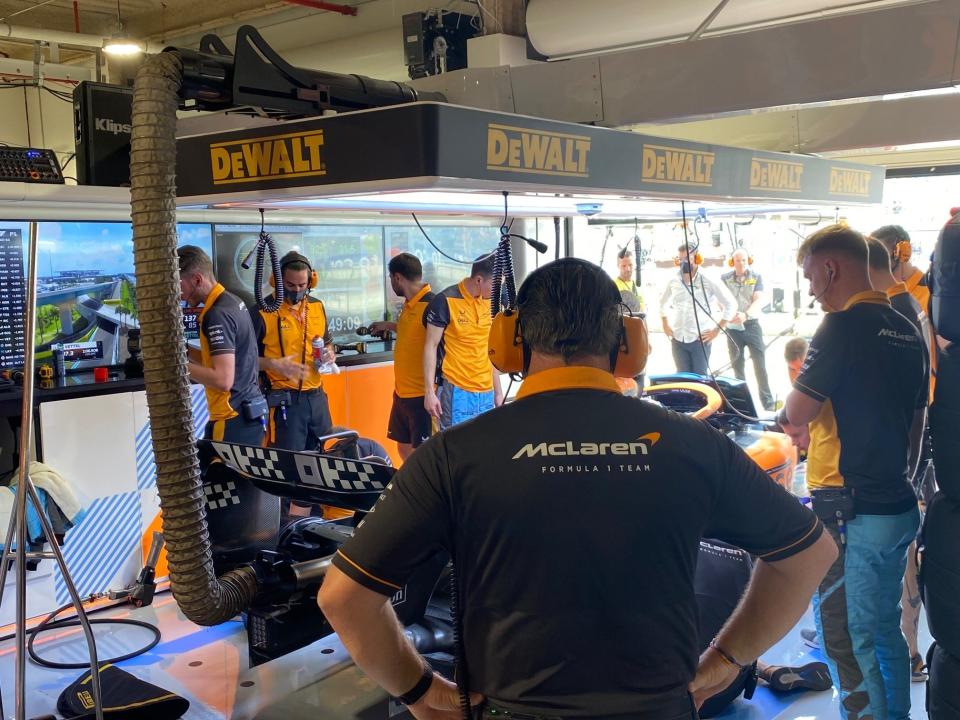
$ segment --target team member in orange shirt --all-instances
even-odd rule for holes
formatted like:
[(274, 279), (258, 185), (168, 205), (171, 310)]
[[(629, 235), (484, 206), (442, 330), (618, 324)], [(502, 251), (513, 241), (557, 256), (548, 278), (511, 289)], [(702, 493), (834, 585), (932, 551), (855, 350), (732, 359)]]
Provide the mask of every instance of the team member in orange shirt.
[(397, 322), (374, 322), (369, 329), (375, 334), (391, 331), (396, 332), (396, 343), (394, 349), (395, 390), (387, 434), (389, 438), (397, 442), (400, 455), (404, 460), (431, 435), (431, 418), (424, 406), (423, 350), (426, 333), (423, 321), (424, 312), (434, 296), (430, 285), (422, 281), (422, 265), (418, 258), (408, 253), (401, 253), (391, 259), (388, 265), (389, 278), (393, 291), (406, 299)]
[(439, 428), (443, 430), (470, 419), (500, 404), (503, 398), (498, 373), (493, 367), (488, 357), (488, 340), (491, 323), (490, 304), (493, 276), (493, 257), (489, 256), (474, 261), (469, 277), (437, 294), (430, 303), (424, 316), (426, 331), (423, 359), (425, 389), (424, 406), (428, 413), (438, 421)]
[(308, 258), (292, 250), (281, 259), (280, 264), (284, 289), (284, 302), (275, 312), (257, 310), (251, 314), (259, 348), (259, 366), (269, 379), (270, 389), (267, 399), (271, 410), (269, 445), (289, 450), (299, 451), (316, 449), (318, 437), (328, 434), (332, 425), (327, 396), (323, 388), (323, 377), (314, 366), (312, 344), (315, 337), (324, 340), (323, 359), (330, 364), (335, 361), (333, 341), (323, 303), (309, 294), (318, 285), (318, 277)]
[(911, 260), (913, 251), (910, 236), (902, 226), (896, 225), (886, 225), (872, 232), (871, 236), (882, 242), (890, 254), (891, 260), (891, 269), (895, 279), (904, 283), (907, 289), (920, 306), (923, 311), (927, 311), (930, 296), (930, 292), (926, 282), (925, 273), (912, 264)]

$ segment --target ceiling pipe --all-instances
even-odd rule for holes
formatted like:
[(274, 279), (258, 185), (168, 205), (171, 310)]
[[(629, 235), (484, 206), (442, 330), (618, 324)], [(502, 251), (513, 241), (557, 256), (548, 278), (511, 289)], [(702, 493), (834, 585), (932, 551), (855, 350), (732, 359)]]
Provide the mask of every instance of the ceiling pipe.
[[(102, 36), (19, 26), (6, 23), (0, 23), (0, 40), (19, 40), (23, 41), (56, 43), (62, 46), (68, 46), (101, 49), (108, 38)], [(144, 52), (155, 54), (163, 51), (165, 46), (156, 44), (143, 43)]]
[(357, 8), (352, 6), (338, 4), (322, 1), (324, 0), (282, 0), (289, 4), (297, 5), (333, 12), (348, 16), (357, 16)]
[(713, 22), (724, 8), (728, 4), (729, 0), (721, 0), (713, 10), (705, 19), (694, 31), (687, 39), (687, 41), (694, 41), (700, 38)]

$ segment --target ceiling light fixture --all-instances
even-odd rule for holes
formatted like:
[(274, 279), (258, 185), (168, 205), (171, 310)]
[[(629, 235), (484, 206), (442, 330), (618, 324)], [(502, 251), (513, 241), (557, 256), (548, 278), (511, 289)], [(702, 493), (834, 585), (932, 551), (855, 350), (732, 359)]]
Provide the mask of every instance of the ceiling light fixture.
[(121, 16), (120, 0), (117, 0), (117, 32), (104, 42), (103, 49), (105, 53), (114, 56), (129, 56), (137, 54), (143, 51), (142, 45), (129, 37), (123, 32)]

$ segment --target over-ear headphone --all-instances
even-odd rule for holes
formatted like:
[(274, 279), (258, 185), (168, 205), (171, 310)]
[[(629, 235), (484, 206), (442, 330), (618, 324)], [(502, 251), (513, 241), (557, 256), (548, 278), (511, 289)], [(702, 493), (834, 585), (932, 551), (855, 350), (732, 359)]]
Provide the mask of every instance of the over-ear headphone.
[[(594, 273), (607, 294), (605, 306), (621, 307), (621, 295), (615, 284), (599, 267), (579, 258), (564, 258), (542, 266), (526, 279), (517, 292), (517, 308), (499, 313), (493, 318), (488, 343), (488, 353), (492, 363), (501, 373), (520, 373), (526, 371), (529, 361), (530, 349), (523, 343), (521, 310), (531, 279), (552, 266), (560, 264), (571, 271), (579, 270)], [(611, 353), (611, 364), (614, 368), (614, 375), (621, 377), (634, 377), (644, 371), (649, 350), (646, 326), (642, 318), (623, 315), (621, 310), (619, 336), (617, 346)]]
[[(287, 267), (294, 263), (302, 263), (308, 266), (308, 290), (315, 288), (318, 284), (318, 274), (312, 267), (312, 265), (308, 259), (295, 251), (291, 251), (281, 259), (280, 264), (281, 276)], [(268, 282), (271, 287), (275, 287), (275, 280), (272, 271), (268, 277)]]
[(910, 240), (903, 240), (897, 242), (891, 255), (891, 259), (900, 264), (908, 262), (912, 256), (912, 246)]
[[(699, 252), (695, 252), (692, 256), (692, 261), (694, 265), (698, 266), (702, 265), (704, 261), (702, 256)], [(681, 265), (681, 261), (678, 257), (674, 257), (674, 266), (678, 267)]]
[[(750, 266), (754, 264), (754, 258), (748, 254), (747, 259), (747, 265)], [(735, 267), (734, 261), (732, 255), (727, 262), (728, 267)]]

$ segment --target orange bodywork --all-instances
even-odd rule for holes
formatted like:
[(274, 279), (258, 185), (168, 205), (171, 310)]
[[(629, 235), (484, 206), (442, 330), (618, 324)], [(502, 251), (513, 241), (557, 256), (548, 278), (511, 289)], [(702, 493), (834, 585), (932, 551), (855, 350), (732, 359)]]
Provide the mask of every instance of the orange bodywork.
[[(753, 460), (778, 484), (790, 492), (797, 461), (797, 451), (788, 437), (781, 433), (757, 430), (749, 430), (748, 435), (754, 441), (750, 444), (738, 443)], [(690, 416), (698, 419), (705, 420), (715, 414), (722, 406), (723, 398), (717, 390), (705, 384), (692, 382), (676, 382), (646, 387), (646, 393), (654, 398), (658, 392), (679, 391), (699, 396), (705, 404)]]
[(746, 453), (778, 484), (790, 492), (797, 461), (797, 449), (785, 434), (770, 432), (761, 432), (753, 444), (745, 448)]

